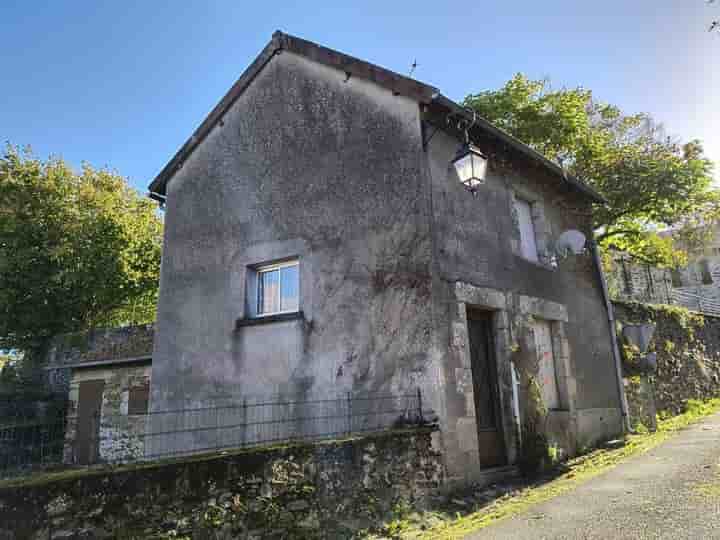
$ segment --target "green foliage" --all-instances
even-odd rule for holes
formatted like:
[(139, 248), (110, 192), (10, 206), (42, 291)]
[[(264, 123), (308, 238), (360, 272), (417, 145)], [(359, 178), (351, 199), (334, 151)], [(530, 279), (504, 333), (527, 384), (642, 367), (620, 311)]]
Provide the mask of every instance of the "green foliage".
[(16, 354), (15, 356), (8, 354), (0, 354), (0, 394), (8, 393), (18, 386), (19, 382), (19, 375), (17, 367), (19, 360)]
[(551, 461), (551, 447), (545, 433), (545, 427), (548, 411), (544, 404), (539, 384), (534, 377), (529, 377), (526, 412), (523, 423), (522, 437), (518, 459), (518, 467), (523, 474), (531, 477), (537, 474), (547, 467)]
[(80, 172), (74, 172), (62, 159), (52, 158), (44, 162), (30, 153), (8, 145), (0, 161), (0, 348), (11, 348), (39, 354), (49, 338), (62, 333), (84, 330), (96, 326), (145, 323), (153, 320), (158, 283), (162, 225), (154, 204), (140, 195), (119, 175), (84, 164)]
[(704, 315), (693, 312), (682, 306), (666, 304), (648, 304), (637, 302), (624, 302), (616, 301), (615, 304), (622, 307), (627, 313), (630, 322), (655, 322), (660, 317), (666, 318), (671, 320), (684, 330), (689, 331), (696, 327), (704, 327)]
[[(474, 109), (485, 118), (565, 167), (569, 172), (592, 186), (608, 200), (608, 205), (598, 205), (593, 212), (594, 224), (601, 244), (630, 252), (650, 262), (673, 266), (685, 264), (685, 253), (669, 238), (660, 236), (656, 231), (668, 227), (687, 227), (689, 231), (699, 223), (711, 223), (715, 218), (720, 196), (712, 184), (712, 162), (705, 157), (700, 141), (694, 140), (683, 144), (666, 136), (664, 130), (647, 114), (626, 115), (618, 107), (597, 101), (590, 90), (577, 88), (553, 90), (547, 80), (531, 80), (518, 73), (500, 89), (469, 95), (465, 100), (465, 105)], [(701, 240), (703, 235), (696, 235), (693, 241)]]

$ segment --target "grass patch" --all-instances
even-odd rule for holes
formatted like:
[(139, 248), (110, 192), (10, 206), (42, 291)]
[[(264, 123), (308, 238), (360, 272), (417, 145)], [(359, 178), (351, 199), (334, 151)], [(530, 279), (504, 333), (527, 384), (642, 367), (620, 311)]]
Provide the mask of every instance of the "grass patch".
[(720, 481), (717, 481), (699, 485), (694, 488), (698, 495), (714, 499), (720, 498)]
[[(626, 437), (622, 446), (610, 449), (598, 449), (564, 463), (563, 472), (551, 480), (530, 485), (512, 494), (503, 496), (484, 507), (464, 516), (429, 511), (423, 517), (416, 514), (395, 518), (383, 532), (387, 536), (398, 539), (456, 540), (499, 521), (519, 514), (532, 506), (568, 492), (585, 482), (605, 472), (631, 456), (642, 454), (657, 446), (679, 430), (703, 418), (720, 410), (720, 399), (712, 399), (707, 401), (689, 400), (685, 412), (674, 417), (662, 416), (658, 419), (658, 428), (656, 432), (631, 435)], [(720, 494), (720, 485), (707, 486), (705, 495)]]

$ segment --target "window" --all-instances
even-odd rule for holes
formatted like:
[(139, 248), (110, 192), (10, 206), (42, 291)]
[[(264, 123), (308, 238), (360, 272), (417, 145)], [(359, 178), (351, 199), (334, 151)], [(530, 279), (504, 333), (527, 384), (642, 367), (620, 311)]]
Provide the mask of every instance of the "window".
[(299, 269), (298, 260), (264, 266), (257, 268), (257, 301), (256, 310), (257, 316), (263, 316), (282, 313), (296, 312), (299, 308)]
[(533, 330), (538, 361), (539, 368), (538, 373), (538, 380), (543, 401), (545, 405), (548, 409), (560, 409), (560, 402), (556, 372), (555, 359), (552, 342), (551, 322), (544, 320), (536, 320), (533, 325)]
[(144, 386), (130, 387), (128, 393), (128, 415), (145, 414), (148, 412), (149, 390), (149, 385), (142, 385)]
[(538, 262), (538, 253), (536, 239), (535, 229), (532, 216), (532, 207), (530, 203), (522, 199), (515, 198), (515, 210), (517, 215), (520, 232), (520, 253), (522, 257), (531, 261)]

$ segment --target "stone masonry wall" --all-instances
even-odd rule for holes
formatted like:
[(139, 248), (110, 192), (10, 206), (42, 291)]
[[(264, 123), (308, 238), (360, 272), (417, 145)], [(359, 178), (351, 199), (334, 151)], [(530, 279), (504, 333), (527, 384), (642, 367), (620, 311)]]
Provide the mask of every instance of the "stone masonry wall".
[(441, 457), (433, 443), (435, 432), (431, 427), (414, 430), (389, 432), (368, 437), (336, 442), (280, 447), (111, 470), (90, 470), (73, 477), (30, 481), (23, 485), (0, 485), (0, 540), (125, 538), (302, 539), (353, 538), (357, 531), (376, 525), (399, 504), (420, 505), (443, 484), (444, 476)]
[(688, 399), (705, 399), (720, 396), (720, 318), (698, 314), (680, 307), (616, 302), (614, 306), (616, 319), (620, 325), (625, 322), (631, 323), (648, 322), (657, 325), (650, 349), (657, 353), (658, 371), (651, 376), (641, 375), (633, 371), (631, 363), (624, 361), (625, 388), (633, 421), (646, 417), (653, 408), (652, 399), (658, 412), (666, 411), (675, 414), (682, 412)]
[(154, 326), (152, 324), (144, 325), (104, 329), (95, 329), (88, 332), (62, 335), (55, 339), (51, 346), (48, 361), (49, 365), (62, 365), (146, 356), (151, 356), (153, 347)]
[(72, 364), (150, 356), (153, 349), (154, 324), (102, 329), (61, 335), (55, 338), (51, 344), (46, 363), (47, 366), (54, 366), (54, 369), (48, 369), (46, 375), (49, 384), (58, 394), (66, 394), (69, 390), (72, 375), (71, 369), (62, 367)]

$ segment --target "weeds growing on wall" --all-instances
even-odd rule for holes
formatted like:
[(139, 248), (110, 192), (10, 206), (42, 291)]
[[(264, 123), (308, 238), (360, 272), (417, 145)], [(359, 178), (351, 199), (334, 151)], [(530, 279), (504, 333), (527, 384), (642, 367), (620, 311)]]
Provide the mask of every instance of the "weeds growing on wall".
[(528, 381), (527, 408), (523, 424), (522, 439), (518, 455), (518, 467), (523, 475), (533, 477), (548, 467), (554, 462), (549, 441), (545, 433), (548, 411), (543, 401), (539, 384), (535, 377), (530, 376)]
[(657, 370), (653, 372), (639, 371), (639, 350), (626, 344), (623, 348), (624, 357), (623, 370), (626, 381), (632, 383), (633, 376), (640, 375), (645, 378), (653, 401), (651, 409), (666, 410), (676, 414), (683, 411), (688, 399), (707, 399), (720, 396), (720, 319), (704, 316), (679, 306), (641, 304), (632, 302), (614, 302), (618, 330), (626, 323), (653, 323), (656, 327), (649, 351), (657, 353)]

